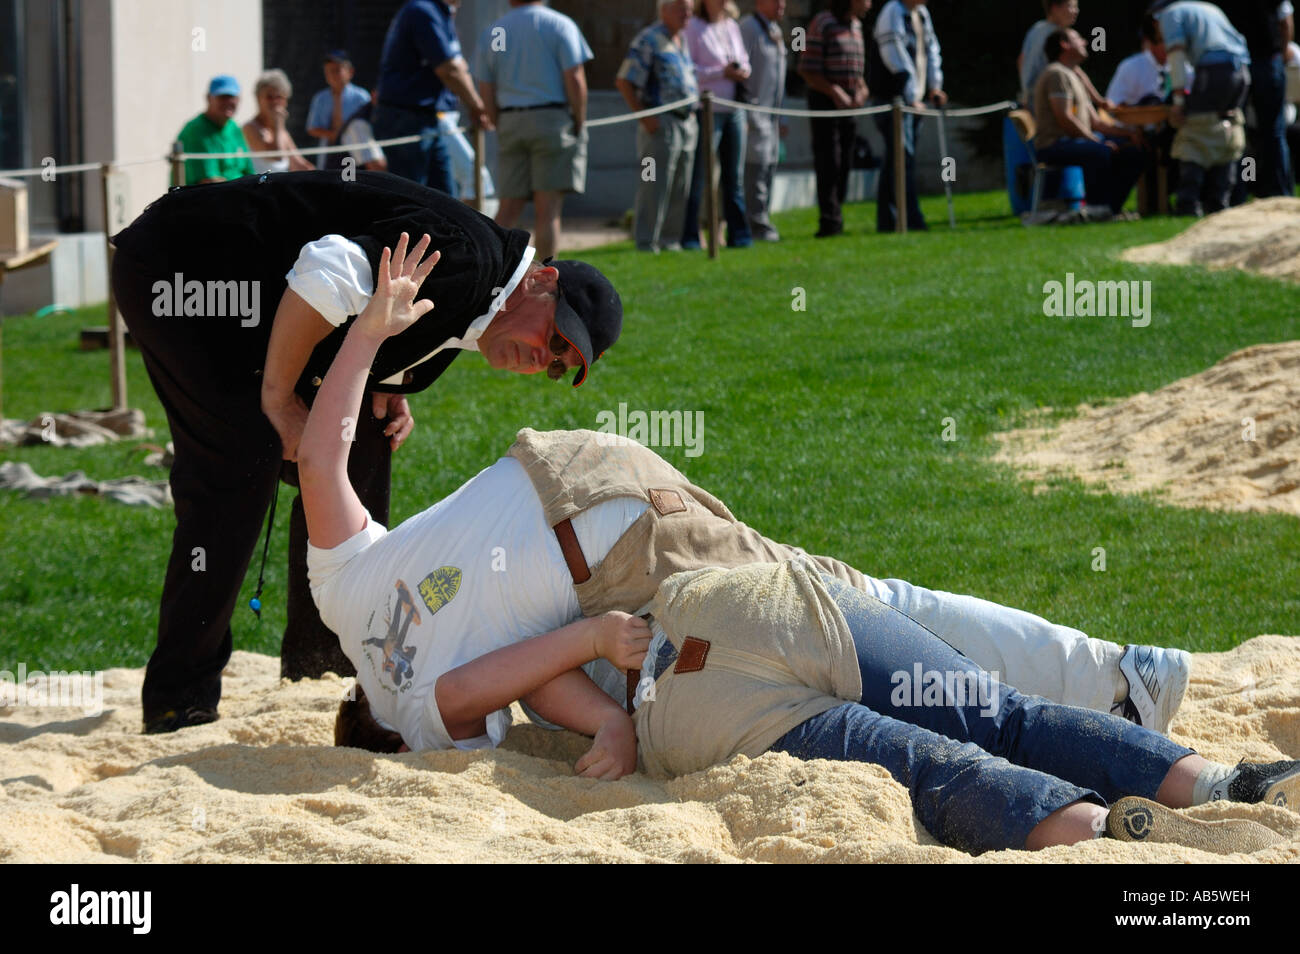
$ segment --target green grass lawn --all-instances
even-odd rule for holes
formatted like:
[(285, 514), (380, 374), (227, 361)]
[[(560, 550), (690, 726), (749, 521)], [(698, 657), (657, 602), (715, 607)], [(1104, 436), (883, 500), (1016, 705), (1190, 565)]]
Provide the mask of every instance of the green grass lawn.
[[(768, 536), (842, 558), (869, 573), (1016, 605), (1103, 638), (1220, 651), (1261, 632), (1300, 633), (1300, 597), (1295, 583), (1296, 519), (1285, 515), (1221, 514), (1163, 506), (1156, 497), (1098, 496), (1069, 481), (1039, 496), (991, 461), (993, 432), (1011, 427), (1033, 409), (1125, 397), (1197, 372), (1246, 344), (1294, 339), (1294, 287), (1241, 274), (1127, 265), (1115, 257), (1123, 247), (1165, 239), (1181, 229), (1176, 220), (1027, 230), (1007, 215), (1003, 193), (958, 196), (959, 229), (949, 230), (942, 196), (923, 202), (933, 232), (877, 237), (872, 203), (849, 206), (845, 238), (814, 241), (815, 210), (780, 215), (781, 244), (724, 252), (712, 263), (701, 252), (643, 256), (624, 243), (584, 254), (620, 288), (626, 311), (624, 335), (579, 391), (493, 371), (477, 356), (462, 356), (433, 388), (412, 398), (417, 430), (394, 460), (393, 523), (426, 507), (504, 453), (518, 428), (596, 428), (601, 410), (703, 411), (703, 453), (688, 458), (685, 447), (660, 448), (664, 456)], [(144, 664), (151, 650), (173, 516), (90, 498), (38, 501), (0, 492), (0, 668), (84, 669)], [(107, 354), (76, 350), (78, 328), (104, 322), (102, 308), (43, 319), (11, 318), (4, 326), (4, 414), (10, 418), (108, 403)], [(1041, 286), (1069, 272), (1086, 279), (1150, 279), (1155, 311), (1149, 328), (1119, 318), (1046, 318)], [(275, 654), (282, 628), (289, 487), (283, 487), (260, 623), (241, 607), (234, 620), (235, 647)], [(100, 479), (146, 472), (133, 442), (83, 450), (27, 448), (2, 452), (46, 475), (81, 469)], [(160, 444), (167, 425), (136, 352), (129, 352), (130, 404), (143, 408)], [(1091, 570), (1095, 547), (1106, 550), (1106, 571)], [(256, 559), (240, 600), (243, 607), (256, 584)], [(952, 418), (957, 440), (943, 441), (944, 418)], [(791, 308), (800, 288), (807, 308)]]

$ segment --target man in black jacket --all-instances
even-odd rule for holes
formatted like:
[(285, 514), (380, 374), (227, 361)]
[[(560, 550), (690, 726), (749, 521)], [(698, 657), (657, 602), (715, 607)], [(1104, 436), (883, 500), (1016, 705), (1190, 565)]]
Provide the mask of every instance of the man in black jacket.
[[(146, 733), (216, 720), (223, 669), (232, 650), (231, 615), (266, 512), (281, 477), (296, 486), (295, 454), (312, 398), (351, 322), (369, 299), (381, 252), (407, 233), (414, 244), (426, 232), (442, 258), (420, 290), (437, 308), (378, 350), (360, 421), (341, 423), (355, 445), (348, 467), (350, 481), (376, 520), (387, 520), (390, 456), (413, 425), (404, 394), (428, 388), (462, 350), (477, 350), (496, 368), (559, 378), (576, 367), (575, 388), (621, 331), (622, 301), (602, 274), (581, 262), (536, 263), (525, 231), (505, 229), (444, 194), (384, 173), (315, 171), (269, 175), (174, 190), (151, 204), (133, 224), (114, 237), (113, 291), (168, 417), (176, 453), (170, 478), (177, 521), (160, 607), (158, 645), (149, 662), (142, 694)], [(295, 500), (290, 526), (290, 573), (281, 675), (294, 678), (353, 672), (332, 633), (320, 622), (306, 580), (306, 531), (300, 500)]]

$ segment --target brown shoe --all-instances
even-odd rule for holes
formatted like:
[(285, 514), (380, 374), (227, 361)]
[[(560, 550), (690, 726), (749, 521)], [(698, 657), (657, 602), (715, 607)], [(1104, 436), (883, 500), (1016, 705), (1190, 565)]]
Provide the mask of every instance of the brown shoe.
[(1177, 844), (1217, 854), (1251, 853), (1285, 841), (1283, 837), (1262, 824), (1246, 819), (1204, 820), (1195, 819), (1153, 801), (1138, 797), (1124, 797), (1111, 805), (1106, 822), (1107, 835), (1120, 841)]

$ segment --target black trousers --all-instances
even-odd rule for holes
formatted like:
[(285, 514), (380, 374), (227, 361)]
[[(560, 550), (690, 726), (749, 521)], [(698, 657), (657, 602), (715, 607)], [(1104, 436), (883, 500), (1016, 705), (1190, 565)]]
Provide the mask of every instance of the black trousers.
[[(148, 664), (142, 694), (145, 723), (172, 710), (183, 712), (191, 707), (216, 708), (221, 692), (221, 675), (234, 645), (231, 622), (241, 585), (262, 531), (265, 515), (281, 478), (296, 486), (296, 466), (282, 460), (279, 436), (260, 408), (261, 375), (256, 369), (266, 356), (247, 353), (251, 335), (241, 335), (238, 320), (155, 316), (153, 283), (172, 280), (172, 275), (118, 248), (112, 268), (113, 290), (125, 323), (140, 348), (148, 374), (167, 415), (176, 454), (169, 480), (175, 504), (176, 524), (160, 602), (157, 644)], [(281, 670), (289, 678), (314, 677), (326, 671), (355, 674), (332, 632), (320, 620), (306, 580), (306, 527), (300, 498), (295, 499), (290, 516), (289, 575)], [(372, 417), (368, 392), (360, 413), (348, 470), (354, 489), (375, 520), (388, 523), (390, 452), (383, 430), (386, 423)], [(263, 594), (264, 604), (276, 596)]]
[[(843, 231), (842, 207), (847, 195), (848, 182), (853, 159), (857, 122), (851, 117), (822, 118), (810, 119), (819, 215), (819, 232), (830, 233)], [(822, 97), (828, 105), (822, 107), (814, 95), (809, 94), (810, 109), (830, 108), (830, 100)]]

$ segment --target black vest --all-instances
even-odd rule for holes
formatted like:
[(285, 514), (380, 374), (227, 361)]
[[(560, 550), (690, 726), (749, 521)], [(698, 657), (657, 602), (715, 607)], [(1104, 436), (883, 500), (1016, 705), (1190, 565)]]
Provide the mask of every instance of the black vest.
[[(351, 182), (335, 171), (284, 172), (174, 189), (154, 202), (133, 223), (113, 238), (114, 244), (151, 265), (151, 274), (170, 280), (177, 271), (187, 280), (259, 280), (263, 321), (255, 328), (239, 328), (236, 321), (219, 337), (221, 353), (212, 358), (231, 364), (233, 373), (258, 371), (263, 365), (273, 316), (287, 285), (285, 277), (305, 244), (335, 232), (361, 246), (375, 274), (383, 247), (395, 244), (402, 230), (409, 233), (412, 246), (426, 231), (442, 257), (420, 291), (437, 306), (409, 329), (382, 344), (372, 367), (372, 383), (396, 374), (453, 337), (461, 337), (475, 318), (480, 317), (517, 268), (530, 239), (526, 231), (504, 228), (450, 196), (387, 173), (360, 170)], [(409, 381), (391, 386), (373, 384), (376, 390), (407, 393), (421, 390), (433, 382), (460, 352), (450, 348), (413, 369)], [(298, 384), (308, 394), (312, 377), (323, 377), (355, 315), (317, 345)]]

